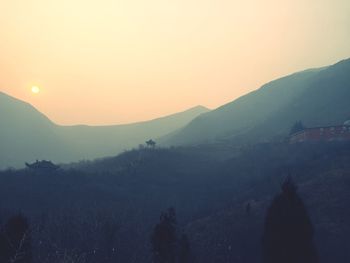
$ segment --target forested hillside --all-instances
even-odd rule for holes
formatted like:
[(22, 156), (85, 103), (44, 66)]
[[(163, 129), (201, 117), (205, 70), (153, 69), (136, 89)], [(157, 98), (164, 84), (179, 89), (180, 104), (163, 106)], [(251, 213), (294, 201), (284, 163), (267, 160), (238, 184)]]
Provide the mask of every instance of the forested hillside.
[(174, 206), (176, 211), (178, 236), (185, 232), (193, 254), (198, 262), (260, 262), (261, 238), (266, 211), (273, 197), (281, 191), (279, 187), (289, 173), (298, 186), (298, 191), (305, 203), (315, 230), (315, 242), (322, 263), (347, 262), (350, 257), (348, 247), (350, 232), (349, 225), (350, 215), (347, 208), (350, 202), (349, 190), (350, 184), (350, 144), (329, 143), (311, 145), (265, 144), (242, 148), (227, 146), (226, 150), (220, 145), (212, 145), (210, 151), (206, 151), (208, 146), (189, 148), (157, 149), (150, 148), (128, 151), (116, 157), (64, 166), (58, 171), (48, 173), (29, 170), (8, 170), (0, 173), (1, 222), (5, 222), (10, 216), (19, 212), (28, 217), (32, 230), (32, 253), (37, 262), (60, 262), (65, 255), (71, 257), (84, 257), (85, 262), (101, 262), (101, 254), (113, 251), (106, 262), (152, 262), (151, 235), (162, 211)]

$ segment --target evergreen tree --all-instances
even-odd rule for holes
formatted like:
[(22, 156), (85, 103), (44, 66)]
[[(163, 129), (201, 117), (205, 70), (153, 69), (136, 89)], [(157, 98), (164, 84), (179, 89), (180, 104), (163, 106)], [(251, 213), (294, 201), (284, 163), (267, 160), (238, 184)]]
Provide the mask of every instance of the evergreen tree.
[(189, 263), (193, 262), (192, 254), (191, 253), (190, 244), (188, 238), (186, 234), (183, 234), (179, 242), (179, 263)]
[(174, 208), (170, 208), (167, 212), (163, 212), (160, 217), (160, 221), (155, 227), (151, 239), (152, 250), (153, 256), (153, 263), (174, 263), (176, 260), (176, 252), (175, 254), (176, 246), (176, 214)]
[(313, 241), (313, 228), (307, 212), (302, 200), (297, 193), (297, 188), (292, 181), (290, 177), (288, 177), (282, 186), (282, 193), (276, 196), (268, 210), (265, 223), (263, 238), (263, 263), (317, 263), (317, 256)]
[(99, 262), (102, 263), (107, 262), (111, 262), (116, 251), (115, 247), (115, 243), (117, 231), (117, 226), (114, 222), (110, 221), (107, 221), (103, 223), (102, 228), (102, 238), (100, 242), (100, 246), (97, 255), (99, 258)]
[(4, 228), (2, 226), (0, 229), (0, 262), (7, 262), (10, 257), (9, 249), (7, 239), (4, 232)]
[(19, 214), (10, 218), (3, 228), (0, 235), (0, 262), (27, 263), (32, 263), (31, 245), (31, 241), (29, 225), (28, 220), (23, 216)]

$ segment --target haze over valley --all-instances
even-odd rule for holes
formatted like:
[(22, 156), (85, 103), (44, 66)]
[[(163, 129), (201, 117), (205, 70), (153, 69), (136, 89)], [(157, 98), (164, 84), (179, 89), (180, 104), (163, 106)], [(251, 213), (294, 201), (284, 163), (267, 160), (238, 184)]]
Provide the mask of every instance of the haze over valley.
[(0, 263), (350, 263), (350, 40), (350, 0), (229, 1), (189, 0), (166, 1), (162, 0), (59, 0), (0, 1)]

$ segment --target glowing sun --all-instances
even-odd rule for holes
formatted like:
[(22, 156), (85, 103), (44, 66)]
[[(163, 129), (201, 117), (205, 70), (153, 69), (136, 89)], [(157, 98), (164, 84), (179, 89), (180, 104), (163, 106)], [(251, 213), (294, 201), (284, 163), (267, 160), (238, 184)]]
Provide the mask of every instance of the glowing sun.
[(31, 89), (32, 93), (37, 94), (40, 92), (40, 88), (36, 86), (33, 86)]

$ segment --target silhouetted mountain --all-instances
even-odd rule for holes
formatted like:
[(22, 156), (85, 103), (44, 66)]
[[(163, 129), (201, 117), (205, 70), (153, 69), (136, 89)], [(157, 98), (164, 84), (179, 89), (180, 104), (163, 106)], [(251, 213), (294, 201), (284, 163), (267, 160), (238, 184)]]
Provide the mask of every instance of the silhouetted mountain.
[(65, 143), (57, 132), (57, 126), (46, 117), (29, 104), (11, 97), (5, 94), (0, 92), (0, 121), (1, 125), (0, 132), (0, 167), (15, 166), (24, 166), (24, 161), (31, 161), (37, 158), (61, 159), (65, 154)]
[[(280, 193), (280, 186), (287, 174), (291, 174), (308, 213), (315, 232), (314, 240), (321, 263), (350, 262), (349, 240), (350, 234), (349, 192), (350, 182), (350, 142), (340, 142), (292, 144), (281, 142), (260, 143), (237, 148), (237, 142), (254, 142), (286, 136), (295, 120), (302, 120), (306, 126), (335, 124), (340, 123), (349, 117), (349, 79), (350, 59), (329, 67), (297, 73), (267, 84), (260, 89), (214, 111), (200, 115), (205, 109), (201, 107), (179, 114), (139, 124), (99, 127), (79, 126), (67, 127), (57, 126), (29, 105), (0, 93), (1, 148), (1, 160), (17, 162), (22, 158), (29, 162), (33, 152), (39, 158), (58, 160), (74, 160), (112, 154), (151, 138), (162, 136), (180, 143), (217, 142), (194, 146), (166, 148), (140, 147), (109, 158), (63, 165), (58, 169), (42, 172), (35, 169), (12, 170), (0, 171), (0, 227), (14, 211), (22, 211), (34, 226), (31, 238), (34, 258), (54, 263), (69, 259), (81, 259), (91, 263), (110, 262), (152, 262), (151, 243), (152, 230), (159, 220), (159, 213), (170, 206), (176, 209), (177, 229), (186, 234), (196, 261), (204, 263), (215, 262), (261, 263), (262, 242), (264, 219), (272, 198)], [(176, 130), (199, 114), (185, 129)]]
[(167, 144), (179, 145), (184, 144), (194, 144), (220, 140), (233, 140), (240, 143), (245, 142), (251, 143), (270, 140), (274, 138), (281, 138), (288, 135), (289, 130), (295, 121), (300, 120), (307, 126), (340, 124), (350, 117), (350, 58), (339, 62), (334, 65), (317, 69), (312, 69), (293, 74), (273, 81), (264, 85), (259, 89), (239, 98), (234, 101), (198, 117), (181, 130), (161, 140)]
[(55, 124), (29, 104), (9, 96), (0, 92), (0, 121), (1, 125), (0, 134), (0, 168), (11, 166), (24, 166), (24, 162), (30, 162), (36, 159), (50, 159), (56, 162), (62, 162), (75, 161), (86, 158), (94, 158), (117, 154), (122, 151), (129, 148), (134, 147), (148, 139), (160, 137), (179, 129), (190, 122), (194, 118), (203, 113), (209, 111), (205, 107), (199, 106), (190, 109), (186, 111), (161, 118), (143, 122), (123, 125), (105, 126), (60, 126)]

